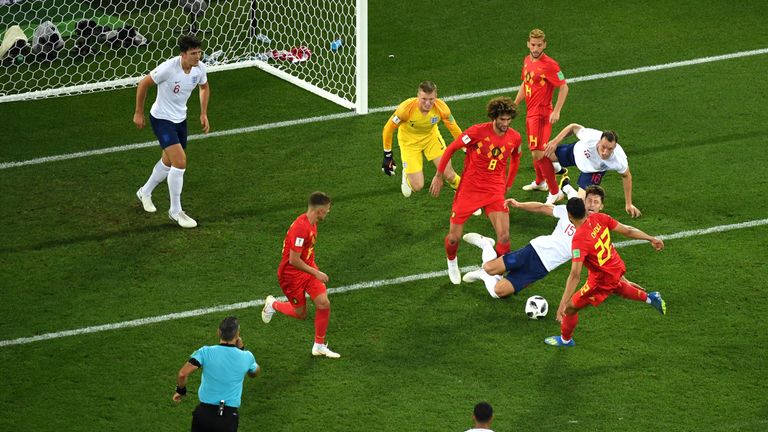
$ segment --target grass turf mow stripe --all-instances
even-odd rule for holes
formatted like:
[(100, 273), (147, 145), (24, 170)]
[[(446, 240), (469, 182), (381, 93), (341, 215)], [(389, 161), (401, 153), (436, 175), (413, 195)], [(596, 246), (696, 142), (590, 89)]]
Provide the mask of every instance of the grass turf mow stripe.
[[(768, 54), (768, 48), (763, 48), (695, 59), (595, 74), (578, 77), (568, 78), (568, 83), (575, 83), (643, 73), (714, 62), (764, 54)], [(208, 133), (191, 135), (187, 138), (191, 141), (231, 135), (244, 134), (264, 130), (328, 121), (357, 116), (353, 111), (335, 114), (284, 121)], [(44, 157), (21, 161), (4, 162), (0, 163), (0, 170), (12, 168), (93, 156), (156, 146), (156, 141), (151, 141), (87, 151)], [(441, 99), (447, 101), (458, 101), (518, 91), (519, 86), (515, 86), (445, 97)], [(386, 106), (370, 109), (369, 113), (375, 113), (393, 111), (398, 106)]]
[[(255, 300), (225, 305), (221, 305), (181, 312), (120, 322), (49, 333), (28, 337), (0, 341), (0, 348), (11, 346), (28, 344), (34, 342), (119, 329), (129, 328), (173, 320), (200, 316), (213, 313), (237, 310), (254, 307), (263, 306), (264, 300)], [(328, 294), (336, 294), (365, 289), (405, 283), (442, 277), (446, 275), (448, 271), (442, 270), (388, 279), (363, 282), (340, 287), (328, 289)], [(708, 228), (684, 231), (657, 237), (663, 240), (671, 240), (724, 232), (734, 230), (768, 225), (768, 219), (762, 219), (739, 223), (716, 226)], [(614, 247), (618, 248), (646, 243), (640, 240), (629, 240), (615, 243)], [(476, 265), (461, 268), (465, 272), (477, 269)], [(282, 301), (286, 300), (285, 296), (278, 298)]]

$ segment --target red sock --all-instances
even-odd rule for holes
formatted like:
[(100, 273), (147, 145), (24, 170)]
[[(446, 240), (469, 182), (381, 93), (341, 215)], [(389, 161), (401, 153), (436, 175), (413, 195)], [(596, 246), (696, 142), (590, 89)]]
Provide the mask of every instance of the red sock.
[(273, 308), (277, 311), (284, 315), (298, 319), (303, 319), (296, 311), (290, 302), (273, 302)]
[(561, 326), (561, 338), (566, 341), (572, 339), (573, 333), (578, 323), (578, 312), (572, 315), (565, 314), (562, 321)]
[(329, 321), (330, 309), (316, 309), (315, 323), (315, 343), (324, 344), (325, 342), (326, 331), (328, 326)]
[(629, 283), (622, 281), (619, 285), (614, 291), (617, 294), (625, 298), (632, 300), (646, 302), (647, 298), (647, 293), (644, 291), (634, 287), (629, 284)]
[(497, 254), (497, 256), (502, 256), (511, 250), (509, 241), (503, 243), (497, 242), (494, 248)]
[(446, 235), (444, 242), (445, 242), (445, 245), (446, 255), (448, 259), (452, 260), (456, 258), (459, 246), (458, 242), (451, 244), (451, 243)]
[(533, 161), (533, 165), (535, 172), (535, 183), (538, 184), (542, 183), (544, 180), (544, 176), (543, 176), (539, 167), (535, 160)]
[(559, 191), (559, 187), (555, 175), (554, 169), (551, 161), (548, 158), (544, 157), (533, 163), (538, 166), (543, 176), (547, 183), (550, 194), (557, 194)]

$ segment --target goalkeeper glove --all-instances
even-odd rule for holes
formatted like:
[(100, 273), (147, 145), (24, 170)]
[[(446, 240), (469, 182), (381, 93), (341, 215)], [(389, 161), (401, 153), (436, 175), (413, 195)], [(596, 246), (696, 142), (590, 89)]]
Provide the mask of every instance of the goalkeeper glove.
[(384, 158), (382, 164), (382, 172), (388, 176), (392, 176), (395, 174), (396, 166), (393, 159), (392, 150), (388, 151), (384, 150)]

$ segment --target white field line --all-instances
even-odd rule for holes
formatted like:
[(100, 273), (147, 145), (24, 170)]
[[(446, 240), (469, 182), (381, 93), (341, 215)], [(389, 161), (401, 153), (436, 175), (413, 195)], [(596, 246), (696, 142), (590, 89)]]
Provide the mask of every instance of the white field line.
[[(0, 348), (9, 346), (29, 344), (33, 342), (94, 333), (105, 331), (136, 327), (173, 320), (200, 316), (213, 313), (231, 311), (262, 306), (265, 302), (260, 299), (255, 300), (192, 310), (114, 323), (81, 328), (7, 340), (0, 340)], [(365, 289), (374, 288), (442, 277), (447, 275), (447, 270), (441, 270), (389, 279), (369, 281), (335, 288), (328, 289), (328, 294), (337, 294)], [(684, 238), (760, 226), (768, 224), (768, 219), (760, 219), (746, 222), (693, 230), (658, 236), (659, 239), (667, 240)], [(614, 243), (615, 247), (620, 248), (645, 243), (644, 241), (630, 240)], [(462, 273), (477, 269), (477, 266), (462, 267)], [(279, 300), (286, 301), (286, 297), (280, 297)]]
[[(568, 83), (575, 83), (643, 73), (745, 57), (766, 54), (768, 53), (767, 48), (720, 55), (668, 63), (576, 77), (568, 78)], [(188, 136), (189, 141), (220, 137), (230, 135), (244, 134), (259, 131), (334, 120), (357, 116), (353, 111), (335, 114), (291, 120), (201, 134), (192, 135)], [(0, 170), (12, 168), (93, 156), (156, 146), (157, 142), (151, 141), (94, 150), (44, 157), (21, 161), (4, 162), (0, 163)], [(516, 92), (520, 86), (514, 86), (445, 97), (443, 99), (447, 101), (456, 101), (477, 98), (499, 94)], [(369, 114), (393, 111), (397, 106), (387, 106), (369, 109)]]

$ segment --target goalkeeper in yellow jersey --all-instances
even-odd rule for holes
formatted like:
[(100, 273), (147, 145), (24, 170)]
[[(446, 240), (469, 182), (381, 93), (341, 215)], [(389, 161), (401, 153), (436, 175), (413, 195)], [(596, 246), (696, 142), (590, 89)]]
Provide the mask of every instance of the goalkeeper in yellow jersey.
[[(393, 133), (399, 129), (398, 139), (403, 167), (402, 174), (401, 191), (405, 197), (409, 197), (413, 191), (420, 191), (424, 186), (423, 163), (422, 155), (437, 166), (446, 147), (445, 142), (438, 129), (438, 122), (442, 120), (454, 138), (458, 137), (462, 131), (455, 121), (446, 103), (437, 97), (437, 88), (433, 81), (423, 81), (418, 88), (417, 97), (410, 98), (401, 103), (383, 128), (383, 137), (384, 159), (381, 170), (388, 176), (395, 175), (395, 167), (392, 150)], [(449, 161), (444, 174), (445, 181), (454, 189), (458, 188), (461, 177), (456, 174)]]

